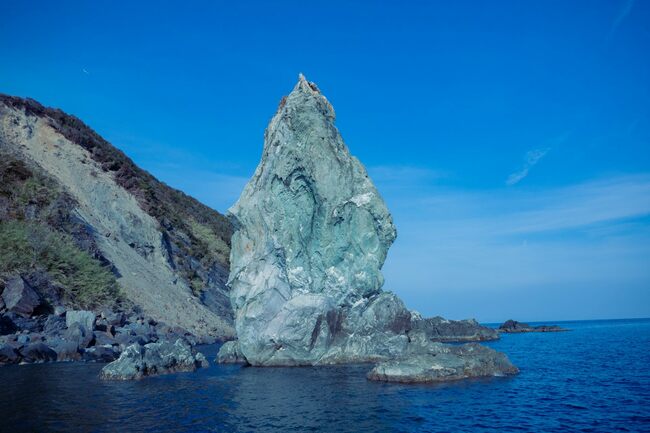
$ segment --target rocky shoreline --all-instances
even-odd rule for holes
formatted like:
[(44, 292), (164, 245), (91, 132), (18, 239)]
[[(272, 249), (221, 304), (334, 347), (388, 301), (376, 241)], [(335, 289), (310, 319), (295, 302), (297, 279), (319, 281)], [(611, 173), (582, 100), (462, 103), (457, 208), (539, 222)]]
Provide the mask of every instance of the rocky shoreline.
[(180, 327), (170, 326), (138, 312), (137, 308), (126, 311), (107, 308), (96, 311), (68, 309), (61, 305), (53, 307), (42, 300), (37, 293), (20, 275), (6, 278), (4, 289), (0, 297), (0, 365), (51, 362), (78, 361), (97, 362), (113, 362), (131, 345), (145, 346), (151, 343), (166, 342), (174, 342), (180, 339), (192, 345), (214, 343), (217, 339), (210, 337), (199, 337)]

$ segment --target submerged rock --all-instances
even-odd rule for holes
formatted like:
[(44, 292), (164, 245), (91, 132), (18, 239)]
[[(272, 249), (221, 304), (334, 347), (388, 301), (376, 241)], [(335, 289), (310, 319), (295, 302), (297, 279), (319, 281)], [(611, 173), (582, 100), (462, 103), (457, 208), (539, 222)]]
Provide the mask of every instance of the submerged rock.
[(219, 362), (246, 362), (254, 366), (289, 366), (381, 361), (436, 354), (461, 359), (475, 374), (503, 375), (502, 363), (514, 369), (505, 356), (493, 351), (481, 352), (484, 368), (472, 367), (479, 362), (479, 352), (471, 349), (442, 349), (428, 340), (424, 329), (411, 338), (412, 315), (396, 295), (382, 290), (383, 280), (381, 268), (396, 234), (391, 215), (361, 163), (350, 154), (334, 124), (335, 115), (332, 107), (316, 86), (301, 75), (291, 94), (282, 100), (266, 131), (261, 162), (236, 203), (229, 211), (235, 226), (231, 249), (231, 272), (229, 277), (238, 341), (223, 345), (217, 358)]
[(401, 359), (382, 362), (376, 365), (367, 375), (369, 380), (409, 383), (418, 383), (437, 382), (489, 376), (505, 376), (517, 374), (519, 370), (512, 365), (505, 355), (487, 347), (473, 343), (460, 346), (432, 345), (428, 351)]
[(135, 344), (128, 347), (124, 350), (117, 360), (107, 365), (101, 370), (100, 378), (107, 380), (125, 380), (140, 379), (148, 376), (159, 375), (183, 371), (194, 371), (200, 367), (207, 367), (208, 363), (205, 357), (200, 353), (193, 351), (190, 345), (179, 338), (175, 343), (166, 342), (152, 343), (142, 346)]
[(539, 332), (559, 332), (568, 331), (568, 329), (555, 325), (546, 325), (532, 326), (526, 323), (522, 323), (517, 321), (512, 320), (508, 320), (498, 327), (498, 332), (507, 333), (516, 333)]
[(497, 330), (480, 325), (475, 319), (459, 320), (448, 320), (441, 317), (434, 317), (432, 318), (413, 320), (411, 326), (410, 336), (417, 332), (422, 332), (430, 341), (437, 342), (458, 342), (489, 341), (499, 339), (499, 334)]

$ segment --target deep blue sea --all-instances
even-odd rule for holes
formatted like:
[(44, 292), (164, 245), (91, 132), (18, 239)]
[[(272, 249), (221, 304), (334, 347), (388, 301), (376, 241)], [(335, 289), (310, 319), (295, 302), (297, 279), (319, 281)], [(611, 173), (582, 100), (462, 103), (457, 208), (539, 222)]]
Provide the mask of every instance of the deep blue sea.
[[(0, 367), (0, 432), (286, 432), (574, 432), (650, 432), (650, 320), (605, 321), (557, 322), (571, 332), (507, 335), (489, 345), (506, 353), (522, 372), (516, 377), (466, 381), (439, 385), (405, 385), (368, 382), (365, 378), (369, 365), (313, 368), (249, 368), (215, 365), (194, 373), (184, 373), (132, 382), (102, 382), (97, 379), (101, 364), (50, 364)], [(201, 350), (213, 360), (218, 346), (204, 346)]]

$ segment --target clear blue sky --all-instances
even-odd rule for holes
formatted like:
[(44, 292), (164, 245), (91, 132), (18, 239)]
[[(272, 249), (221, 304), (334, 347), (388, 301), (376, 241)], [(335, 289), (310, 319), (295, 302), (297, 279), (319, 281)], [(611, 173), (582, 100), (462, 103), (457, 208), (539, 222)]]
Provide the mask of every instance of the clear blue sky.
[(223, 212), (233, 203), (260, 158), (264, 129), (282, 96), (291, 90), (300, 71), (317, 84), (337, 109), (337, 124), (351, 150), (366, 165), (394, 215), (399, 235), (385, 266), (386, 288), (397, 292), (412, 307), (427, 315), (439, 314), (452, 318), (476, 317), (482, 321), (650, 317), (650, 2), (638, 0), (584, 1), (326, 2), (176, 2), (0, 2), (0, 92), (30, 97), (78, 116), (154, 175)]

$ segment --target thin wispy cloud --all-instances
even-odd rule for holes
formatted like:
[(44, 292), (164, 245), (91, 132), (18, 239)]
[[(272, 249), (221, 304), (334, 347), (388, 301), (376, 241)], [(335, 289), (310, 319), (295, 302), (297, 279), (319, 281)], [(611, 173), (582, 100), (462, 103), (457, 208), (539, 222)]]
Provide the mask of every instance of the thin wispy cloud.
[(510, 186), (517, 184), (527, 176), (532, 168), (549, 152), (550, 148), (543, 148), (539, 149), (535, 149), (527, 152), (524, 165), (520, 170), (511, 174), (506, 181), (506, 184)]
[(623, 5), (619, 11), (612, 24), (608, 37), (611, 38), (631, 12), (635, 2), (635, 0), (626, 0)]
[[(591, 317), (619, 296), (634, 296), (645, 299), (650, 277), (647, 261), (650, 256), (650, 173), (602, 178), (560, 187), (478, 190), (422, 183), (411, 195), (398, 190), (387, 195), (398, 231), (398, 237), (385, 265), (386, 288), (398, 292), (410, 306), (416, 306), (424, 314), (439, 314), (454, 318), (464, 318), (475, 315), (485, 320), (503, 321), (512, 312), (503, 310), (503, 317), (494, 314), (504, 306), (517, 304), (517, 313), (537, 314), (541, 305), (563, 318), (578, 316)], [(584, 287), (594, 294), (587, 302), (584, 298)], [(630, 309), (628, 315), (647, 314)], [(431, 300), (430, 304), (422, 304), (423, 297)]]

